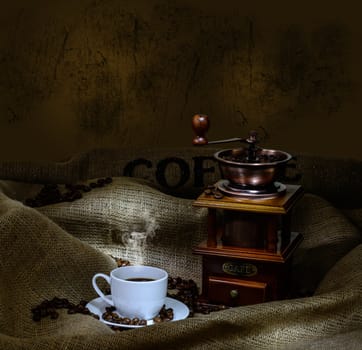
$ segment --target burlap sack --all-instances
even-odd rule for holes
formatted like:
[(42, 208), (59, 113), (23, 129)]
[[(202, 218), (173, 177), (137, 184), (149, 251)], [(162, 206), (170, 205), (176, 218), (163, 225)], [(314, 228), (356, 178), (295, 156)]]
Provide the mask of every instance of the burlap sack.
[(350, 209), (344, 209), (343, 212), (348, 219), (356, 226), (360, 229), (358, 230), (362, 230), (362, 208), (352, 208)]
[[(206, 210), (192, 207), (192, 201), (168, 196), (135, 179), (125, 178), (117, 178), (109, 187), (86, 194), (84, 198), (71, 204), (67, 203), (53, 205), (39, 208), (39, 210), (75, 236), (108, 254), (128, 259), (133, 263), (143, 263), (166, 268), (170, 274), (193, 279), (201, 286), (201, 258), (192, 254), (192, 248), (206, 238)], [(293, 296), (304, 296), (313, 294), (319, 282), (332, 266), (362, 239), (356, 227), (348, 224), (347, 218), (325, 200), (312, 194), (306, 194), (293, 211), (292, 230), (303, 234), (303, 240), (294, 257), (291, 292)], [(140, 238), (138, 242), (130, 236), (133, 234)]]
[[(167, 270), (170, 275), (193, 279), (201, 285), (201, 265), (200, 256), (192, 254), (192, 248), (206, 238), (206, 221), (207, 209), (193, 207), (191, 200), (173, 197), (157, 190), (148, 182), (138, 179), (123, 177), (113, 179), (112, 183), (83, 194), (82, 198), (72, 202), (66, 202), (43, 206), (37, 209), (74, 236), (107, 254), (129, 260), (133, 264), (143, 264), (161, 267)], [(20, 201), (33, 196), (40, 190), (42, 186), (36, 185), (3, 181), (2, 188), (15, 198)], [(89, 183), (97, 181), (92, 179), (84, 183)]]
[[(45, 298), (56, 296), (69, 298), (73, 301), (96, 297), (90, 286), (91, 276), (98, 271), (109, 272), (114, 266), (114, 260), (70, 235), (38, 210), (26, 207), (0, 193), (0, 349), (113, 349), (117, 348), (136, 349), (301, 349), (309, 348), (328, 349), (339, 348), (360, 349), (362, 334), (362, 305), (361, 301), (362, 281), (360, 271), (362, 247), (358, 245), (344, 256), (325, 277), (315, 296), (235, 308), (176, 322), (116, 333), (100, 322), (88, 316), (72, 315), (62, 312), (57, 320), (44, 319), (38, 324), (31, 320), (30, 308)], [(327, 223), (333, 216), (326, 215), (325, 225), (315, 226), (316, 230), (326, 238), (318, 243), (328, 245), (328, 235), (335, 222)], [(351, 230), (352, 224), (345, 220), (342, 214), (335, 212), (335, 217), (341, 217), (344, 224), (339, 226), (342, 233)], [(306, 213), (318, 198), (310, 197), (311, 203), (302, 208)], [(310, 232), (311, 245), (316, 232)], [(300, 211), (300, 217), (311, 218)], [(343, 276), (341, 282), (334, 276)], [(318, 220), (323, 223), (323, 214)]]
[(292, 293), (295, 296), (301, 296), (312, 295), (322, 279), (334, 264), (354, 247), (361, 242), (361, 235), (360, 231), (356, 226), (352, 225), (346, 216), (340, 211), (335, 208), (326, 200), (318, 196), (311, 194), (305, 194), (293, 210), (292, 223), (292, 230), (299, 232), (303, 235), (303, 241), (293, 256)]
[[(162, 193), (149, 182), (139, 179), (123, 177), (113, 178), (112, 183), (83, 194), (82, 198), (72, 202), (66, 202), (43, 206), (37, 209), (74, 236), (107, 254), (129, 260), (133, 264), (147, 264), (164, 268), (173, 276), (194, 279), (201, 287), (201, 257), (192, 253), (192, 248), (206, 238), (206, 209), (193, 207), (192, 200), (178, 198)], [(293, 297), (312, 295), (321, 280), (327, 272), (336, 262), (361, 241), (360, 231), (354, 226), (350, 224), (347, 218), (327, 201), (313, 194), (306, 194), (293, 210), (292, 223), (292, 230), (303, 234), (303, 241), (294, 255), (291, 291)], [(15, 199), (22, 201), (40, 191), (42, 185), (6, 181), (2, 181), (0, 187)], [(84, 183), (95, 182), (93, 178)]]
[[(34, 209), (23, 206), (20, 202), (11, 200), (0, 192), (0, 230), (1, 234), (0, 243), (1, 258), (0, 267), (0, 335), (17, 338), (56, 335), (59, 324), (51, 323), (44, 327), (36, 325), (32, 320), (30, 310), (41, 301), (56, 296), (65, 297), (74, 302), (79, 302), (80, 298), (90, 299), (94, 297), (90, 281), (93, 275), (99, 271), (105, 273), (116, 266), (114, 260), (109, 256), (99, 254), (95, 249), (62, 230), (59, 226)], [(88, 320), (79, 328), (77, 324), (77, 316), (66, 321), (60, 320), (60, 327), (63, 327), (72, 334), (86, 333), (87, 324), (92, 320)], [(0, 349), (6, 349), (11, 347), (4, 347)]]

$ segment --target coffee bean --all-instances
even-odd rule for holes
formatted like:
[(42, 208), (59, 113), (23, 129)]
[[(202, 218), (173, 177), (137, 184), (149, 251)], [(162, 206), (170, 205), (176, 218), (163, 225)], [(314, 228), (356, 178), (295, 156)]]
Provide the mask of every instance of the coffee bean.
[(108, 313), (104, 313), (103, 312), (102, 317), (105, 321), (111, 321), (112, 319), (112, 315)]
[(61, 299), (63, 308), (67, 308), (71, 306), (72, 305), (69, 301), (68, 299), (64, 298)]
[(105, 308), (108, 313), (111, 313), (115, 311), (117, 309), (113, 306), (109, 306)]
[(81, 313), (84, 314), (90, 314), (90, 312), (88, 308), (84, 307)]
[(55, 307), (56, 308), (63, 308), (64, 302), (63, 300), (57, 297), (54, 297), (49, 304), (50, 305)]
[(40, 207), (46, 205), (58, 203), (68, 201), (66, 202), (71, 202), (76, 200), (82, 198), (82, 192), (88, 192), (92, 190), (92, 188), (101, 187), (112, 182), (112, 178), (108, 177), (98, 179), (97, 182), (92, 181), (89, 185), (79, 184), (72, 184), (68, 183), (64, 185), (66, 191), (62, 193), (60, 189), (57, 184), (44, 184), (38, 194), (33, 198), (29, 198), (25, 199), (24, 204), (31, 207)]
[(137, 318), (135, 318), (131, 319), (127, 317), (121, 318), (118, 314), (114, 312), (114, 307), (106, 307), (106, 311), (102, 314), (102, 318), (107, 321), (118, 324), (129, 325), (146, 325), (148, 321)]
[(111, 181), (113, 181), (111, 177), (106, 177), (104, 180), (106, 184), (109, 184), (113, 182)]
[(130, 265), (130, 261), (122, 259), (123, 258), (118, 258), (111, 255), (112, 258), (116, 261), (117, 265), (117, 267), (129, 266)]
[(38, 313), (38, 311), (33, 313), (32, 319), (36, 322), (39, 322), (41, 319), (40, 309)]
[(214, 197), (215, 199), (219, 199), (223, 198), (223, 194), (221, 192), (217, 191), (214, 192)]
[(89, 186), (84, 186), (83, 189), (84, 192), (88, 192), (91, 191), (91, 187)]
[(80, 191), (78, 190), (72, 193), (72, 197), (74, 200), (82, 198), (82, 195)]
[(140, 318), (136, 318), (136, 317), (132, 319), (131, 320), (130, 324), (133, 325), (138, 325), (140, 320), (138, 319)]
[[(192, 279), (186, 280), (180, 277), (174, 278), (169, 275), (168, 282), (168, 289), (177, 293), (168, 294), (168, 296), (183, 302), (187, 305), (190, 311), (188, 317), (192, 317), (197, 313), (208, 315), (211, 312), (223, 310), (229, 308), (223, 305), (216, 305), (204, 303), (199, 301), (199, 297), (198, 286)], [(58, 318), (60, 313), (55, 310), (63, 308), (66, 309), (68, 314), (74, 314), (78, 313), (91, 316), (97, 319), (101, 318), (93, 313), (85, 306), (89, 303), (85, 300), (80, 300), (77, 305), (64, 298), (55, 297), (50, 300), (45, 299), (38, 305), (31, 309), (32, 314), (32, 318), (35, 322), (39, 322), (44, 317), (49, 317), (54, 320)], [(147, 320), (136, 318), (123, 318), (118, 315), (114, 306), (107, 306), (102, 316), (104, 319), (116, 324), (135, 325), (143, 326), (147, 325)], [(157, 316), (153, 320), (155, 323), (168, 322), (174, 319), (174, 310), (163, 305)], [(124, 330), (119, 327), (110, 327), (116, 331)], [(116, 261), (120, 260), (129, 264), (127, 260), (118, 259), (113, 257)]]
[(53, 319), (57, 319), (59, 316), (58, 312), (54, 311), (50, 312), (50, 318)]
[(153, 318), (153, 320), (155, 323), (159, 323), (162, 322), (162, 318), (159, 316), (157, 316)]
[(124, 318), (122, 324), (129, 325), (131, 323), (131, 319), (129, 318)]
[(212, 195), (213, 193), (214, 192), (210, 189), (205, 189), (204, 191), (205, 195)]
[(174, 317), (173, 309), (171, 308), (166, 309), (165, 305), (163, 305), (163, 306), (156, 317), (152, 318), (155, 323), (166, 322), (172, 320)]

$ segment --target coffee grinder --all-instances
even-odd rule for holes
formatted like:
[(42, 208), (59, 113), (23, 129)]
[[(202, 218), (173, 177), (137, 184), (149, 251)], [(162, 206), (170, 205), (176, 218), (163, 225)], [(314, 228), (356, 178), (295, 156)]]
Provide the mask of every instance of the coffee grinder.
[(192, 125), (196, 135), (192, 143), (197, 146), (240, 141), (245, 147), (221, 150), (213, 154), (219, 165), (222, 178), (214, 184), (207, 187), (204, 191), (192, 204), (196, 207), (208, 207), (207, 232), (207, 239), (192, 250), (202, 256), (202, 300), (209, 303), (239, 306), (289, 298), (289, 282), (292, 257), (302, 238), (301, 233), (291, 232), (291, 211), (303, 194), (302, 186), (285, 184), (277, 181), (283, 172), (288, 161), (292, 158), (290, 154), (279, 150), (266, 149), (259, 147), (257, 133), (252, 131), (247, 138), (234, 138), (209, 142), (205, 136), (209, 126), (208, 116), (198, 114), (193, 117)]

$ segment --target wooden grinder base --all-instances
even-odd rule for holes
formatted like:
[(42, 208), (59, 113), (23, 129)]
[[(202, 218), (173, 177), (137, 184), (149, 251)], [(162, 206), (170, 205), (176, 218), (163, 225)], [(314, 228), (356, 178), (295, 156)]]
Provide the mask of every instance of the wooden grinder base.
[(290, 220), (291, 210), (304, 193), (300, 185), (287, 185), (286, 193), (278, 197), (266, 199), (255, 199), (235, 197), (224, 197), (218, 200), (211, 195), (202, 194), (192, 205), (208, 208), (207, 240), (193, 249), (194, 253), (202, 256), (203, 268), (201, 300), (210, 303), (236, 306), (252, 304), (288, 298), (290, 270), (293, 253), (303, 239), (301, 234), (290, 231)]

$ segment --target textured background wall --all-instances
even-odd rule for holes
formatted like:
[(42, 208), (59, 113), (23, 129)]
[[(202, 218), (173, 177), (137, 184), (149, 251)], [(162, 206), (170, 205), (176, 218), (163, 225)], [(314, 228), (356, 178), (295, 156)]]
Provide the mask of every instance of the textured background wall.
[(3, 6), (0, 15), (0, 158), (11, 160), (43, 159), (64, 160), (77, 152), (97, 147), (157, 146), (166, 147), (190, 146), (192, 137), (191, 118), (196, 113), (209, 114), (212, 123), (208, 138), (213, 139), (246, 135), (250, 129), (258, 130), (265, 146), (284, 149), (295, 153), (302, 152), (362, 159), (360, 150), (361, 74), (361, 36), (360, 16), (352, 1), (337, 5), (324, 1), (305, 2), (275, 1), (254, 2), (238, 1), (174, 1), (152, 0), (137, 1), (116, 0), (80, 1), (14, 0)]

